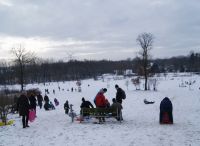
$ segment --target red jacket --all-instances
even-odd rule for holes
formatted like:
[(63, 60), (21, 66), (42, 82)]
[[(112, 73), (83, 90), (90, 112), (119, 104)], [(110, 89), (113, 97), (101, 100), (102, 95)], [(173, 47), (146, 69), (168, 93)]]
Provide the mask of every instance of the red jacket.
[(99, 92), (96, 96), (95, 101), (97, 107), (105, 107), (106, 106), (106, 102), (105, 97), (103, 94), (104, 93)]

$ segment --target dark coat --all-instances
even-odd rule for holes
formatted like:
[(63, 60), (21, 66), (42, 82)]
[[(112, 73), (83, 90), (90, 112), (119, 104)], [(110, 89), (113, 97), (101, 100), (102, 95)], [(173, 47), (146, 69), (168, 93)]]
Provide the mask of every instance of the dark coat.
[(29, 101), (27, 97), (28, 96), (22, 95), (19, 97), (19, 113), (21, 116), (28, 115), (30, 106)]
[(119, 89), (118, 87), (116, 95), (116, 100), (118, 103), (122, 103), (122, 98), (123, 100), (122, 96), (123, 98), (123, 91), (120, 87)]
[(82, 103), (80, 107), (83, 108), (94, 108), (90, 101), (86, 101), (82, 102)]
[(36, 99), (34, 95), (31, 95), (29, 98), (31, 108), (34, 109), (36, 108), (37, 102), (36, 104)]
[(37, 95), (37, 97), (38, 103), (43, 101), (43, 98), (41, 94)]
[(44, 97), (44, 101), (48, 103), (49, 102), (49, 98), (46, 94)]
[(122, 109), (122, 105), (120, 103), (116, 102), (112, 104), (111, 107), (111, 108), (118, 109), (119, 113)]
[(69, 105), (68, 102), (65, 102), (64, 107), (64, 109), (69, 109)]

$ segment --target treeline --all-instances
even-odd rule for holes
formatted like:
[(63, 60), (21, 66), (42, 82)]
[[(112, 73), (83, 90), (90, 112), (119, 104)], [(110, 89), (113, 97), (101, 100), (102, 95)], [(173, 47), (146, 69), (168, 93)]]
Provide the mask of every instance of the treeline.
[(158, 59), (152, 61), (157, 64), (158, 64), (159, 68), (159, 72), (200, 72), (200, 53), (191, 52), (188, 56), (180, 56), (174, 57), (167, 59)]
[[(68, 62), (59, 61), (57, 62), (44, 61), (40, 61), (25, 66), (24, 77), (24, 83), (42, 83), (54, 81), (59, 81), (76, 80), (90, 78), (94, 78), (105, 73), (115, 73), (116, 70), (118, 74), (122, 74), (127, 69), (132, 69), (134, 73), (142, 74), (140, 62), (140, 58), (135, 58), (133, 59), (129, 59), (121, 61), (113, 61), (105, 60), (97, 61), (83, 60), (85, 61), (72, 60)], [(192, 52), (187, 56), (182, 56), (174, 57), (166, 59), (155, 59), (150, 61), (151, 63), (149, 66), (151, 73), (172, 72), (200, 72), (200, 53), (196, 53)], [(3, 85), (14, 84), (19, 83), (19, 78), (20, 70), (18, 66), (9, 64), (4, 62), (5, 63), (1, 63), (0, 72), (0, 84)]]
[[(110, 61), (106, 60), (98, 61), (90, 61), (86, 60), (84, 61), (72, 60), (68, 62), (61, 62), (63, 61), (55, 62), (47, 62), (31, 64), (25, 66), (24, 77), (25, 83), (41, 83), (55, 81), (77, 80), (82, 79), (90, 78), (94, 78), (105, 73), (114, 73), (115, 70), (118, 70), (118, 73), (122, 73), (125, 69), (133, 69), (135, 64), (131, 61)], [(19, 77), (20, 71), (18, 66), (9, 66), (4, 63), (4, 66), (0, 67), (0, 84), (14, 84), (19, 82), (18, 75)]]

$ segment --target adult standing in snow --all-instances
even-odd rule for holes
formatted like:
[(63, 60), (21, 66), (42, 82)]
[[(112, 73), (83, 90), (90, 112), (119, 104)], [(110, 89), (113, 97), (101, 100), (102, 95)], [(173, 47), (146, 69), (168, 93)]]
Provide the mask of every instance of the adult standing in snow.
[(36, 112), (36, 104), (37, 106), (35, 95), (34, 93), (31, 93), (29, 97), (30, 104), (30, 108), (35, 110), (35, 114)]
[(173, 116), (172, 112), (173, 110), (173, 106), (169, 98), (167, 97), (166, 97), (161, 101), (160, 106), (160, 116), (159, 120), (161, 124), (164, 123), (173, 124)]
[(126, 98), (126, 95), (123, 89), (121, 89), (116, 83), (115, 88), (117, 90), (116, 97), (116, 101), (121, 104), (122, 104), (122, 100)]
[(19, 113), (21, 117), (22, 115), (22, 120), (23, 128), (29, 127), (28, 123), (29, 117), (29, 109), (30, 107), (29, 100), (28, 100), (26, 91), (22, 91), (22, 92), (19, 98)]
[(122, 111), (121, 113), (122, 108), (123, 108), (121, 104), (117, 102), (115, 98), (112, 99), (113, 102), (111, 106), (111, 108), (112, 108), (116, 109), (118, 113), (118, 117), (116, 118), (118, 121), (123, 120), (122, 115)]
[(41, 94), (39, 93), (37, 96), (38, 106), (39, 104), (40, 110), (42, 108), (42, 104), (43, 98)]
[[(94, 99), (94, 103), (96, 106), (97, 107), (96, 99), (97, 97), (102, 95), (103, 94), (107, 92), (107, 89), (106, 88), (102, 88), (97, 94)], [(105, 99), (106, 100), (105, 96), (103, 95)], [(106, 101), (105, 102), (106, 104)], [(99, 104), (99, 103), (98, 102), (98, 104)]]
[[(104, 95), (105, 92), (106, 94), (107, 90), (108, 89), (104, 88), (100, 90), (97, 94), (94, 101), (97, 108), (106, 108), (106, 103), (107, 105), (106, 99)], [(100, 122), (105, 122), (105, 118), (101, 117), (103, 118), (99, 118), (99, 122), (102, 123)]]
[(69, 112), (69, 104), (67, 99), (64, 105), (65, 113), (66, 114), (70, 113)]

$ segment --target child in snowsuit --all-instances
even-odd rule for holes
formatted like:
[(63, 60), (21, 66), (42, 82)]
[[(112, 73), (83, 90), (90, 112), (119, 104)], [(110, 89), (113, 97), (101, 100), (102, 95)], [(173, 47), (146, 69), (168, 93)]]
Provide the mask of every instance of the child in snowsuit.
[(57, 107), (59, 104), (58, 100), (55, 98), (54, 97), (54, 102)]
[(55, 110), (55, 107), (51, 101), (50, 102), (50, 108), (53, 110)]

